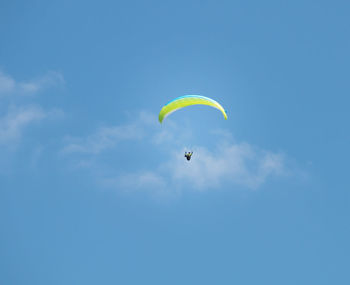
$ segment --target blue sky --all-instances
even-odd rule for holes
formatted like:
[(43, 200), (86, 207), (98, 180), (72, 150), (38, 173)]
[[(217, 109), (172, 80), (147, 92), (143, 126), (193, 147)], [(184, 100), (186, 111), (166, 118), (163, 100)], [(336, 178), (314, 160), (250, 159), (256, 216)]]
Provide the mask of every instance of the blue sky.
[[(344, 1), (58, 1), (2, 1), (0, 7), (0, 284), (349, 284), (350, 229), (349, 222), (350, 183), (348, 179), (349, 145), (350, 141), (349, 128), (350, 5)], [(170, 116), (160, 125), (157, 119), (161, 107), (170, 100), (186, 94), (198, 94), (216, 99), (229, 112), (227, 122), (216, 109), (200, 106), (180, 110)], [(193, 159), (188, 163), (183, 156), (185, 150), (194, 150)]]

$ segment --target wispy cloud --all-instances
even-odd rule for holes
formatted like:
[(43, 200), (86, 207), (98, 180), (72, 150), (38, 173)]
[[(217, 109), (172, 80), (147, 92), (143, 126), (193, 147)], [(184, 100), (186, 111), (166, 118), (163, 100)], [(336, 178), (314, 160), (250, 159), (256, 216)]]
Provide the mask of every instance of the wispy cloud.
[(37, 106), (25, 106), (27, 107), (14, 108), (16, 107), (11, 107), (6, 115), (2, 118), (0, 118), (0, 143), (4, 144), (18, 140), (21, 136), (24, 127), (35, 121), (39, 121), (45, 118), (47, 114), (41, 107)]
[(0, 71), (0, 95), (3, 94), (7, 94), (13, 92), (16, 88), (16, 83), (14, 79), (8, 75), (7, 75)]
[(159, 124), (155, 115), (145, 111), (142, 111), (129, 122), (125, 124), (110, 126), (104, 126), (99, 128), (94, 132), (84, 137), (67, 136), (64, 140), (65, 144), (62, 151), (64, 153), (99, 154), (104, 151), (114, 148), (117, 144), (123, 141), (136, 140), (142, 140), (143, 143), (147, 143), (154, 146), (158, 146), (165, 143), (178, 144), (185, 137), (189, 137), (190, 133), (186, 132), (170, 120), (168, 120), (167, 128), (164, 128)]
[[(23, 100), (27, 102), (24, 104), (21, 99), (11, 100), (11, 103), (6, 100), (2, 102), (0, 113), (4, 115), (0, 119), (0, 144), (12, 146), (19, 141), (23, 134), (24, 129), (28, 127), (29, 125), (43, 120), (49, 118), (60, 117), (63, 115), (63, 111), (56, 109), (47, 110), (38, 104), (34, 103), (28, 105), (28, 100)], [(65, 83), (63, 77), (60, 73), (51, 71), (37, 78), (24, 81), (20, 81), (16, 80), (11, 76), (0, 71), (0, 95), (9, 95), (10, 97), (14, 95), (20, 95), (35, 94), (44, 89), (58, 85)], [(17, 98), (21, 98), (21, 96), (14, 96)]]
[(126, 173), (122, 175), (115, 177), (102, 179), (105, 186), (112, 187), (119, 186), (117, 187), (125, 190), (136, 189), (147, 189), (151, 191), (157, 191), (155, 192), (163, 191), (167, 187), (167, 183), (164, 177), (153, 171), (141, 171), (138, 173)]
[(9, 75), (4, 73), (5, 72), (0, 71), (0, 96), (5, 95), (20, 94), (18, 95), (34, 94), (42, 90), (52, 86), (62, 85), (64, 83), (64, 79), (61, 73), (53, 71), (48, 72), (44, 75), (37, 78), (23, 81), (18, 81)]
[(170, 157), (153, 170), (143, 171), (138, 170), (133, 173), (124, 173), (113, 179), (107, 178), (110, 187), (113, 181), (116, 188), (140, 190), (144, 189), (148, 189), (152, 186), (165, 191), (172, 189), (171, 191), (180, 191), (186, 189), (191, 189), (201, 191), (203, 190), (241, 186), (251, 189), (256, 189), (266, 182), (269, 177), (276, 176), (286, 175), (285, 155), (263, 150), (259, 150), (246, 143), (240, 144), (226, 142), (213, 150), (200, 146), (195, 147), (195, 152), (191, 161), (189, 163), (183, 156), (184, 150), (173, 150)]
[[(188, 140), (187, 133), (173, 130), (182, 130), (175, 123), (171, 122), (164, 128), (158, 124), (155, 116), (143, 112), (136, 120), (128, 124), (110, 127), (103, 127), (85, 138), (70, 138), (64, 149), (66, 153), (83, 155), (82, 161), (86, 161), (88, 157), (92, 155), (96, 158), (102, 152), (114, 148), (121, 140), (135, 140), (147, 146), (148, 150), (157, 154), (158, 159), (153, 160), (147, 168), (138, 167), (141, 163), (134, 162), (134, 168), (127, 172), (111, 175), (115, 171), (108, 169), (105, 176), (99, 172), (98, 176), (104, 186), (127, 190), (144, 190), (157, 189), (156, 193), (164, 193), (168, 191), (180, 191), (184, 189), (202, 190), (228, 187), (241, 186), (252, 189), (257, 189), (270, 177), (284, 175), (286, 171), (286, 158), (283, 154), (259, 148), (247, 143), (239, 143), (234, 141), (231, 133), (227, 130), (219, 130), (210, 132), (220, 137), (220, 144), (212, 148), (204, 145), (193, 146), (194, 154), (190, 163), (183, 157), (184, 153), (183, 142)], [(141, 150), (137, 155), (140, 161), (145, 159), (145, 155)], [(186, 136), (185, 140), (180, 136)], [(97, 163), (97, 159), (92, 163)], [(98, 162), (103, 164), (103, 160)]]
[(65, 141), (67, 142), (67, 145), (64, 147), (63, 152), (68, 153), (79, 153), (98, 154), (103, 151), (110, 148), (114, 147), (117, 143), (123, 140), (129, 140), (140, 139), (143, 137), (144, 133), (142, 128), (136, 124), (131, 124), (123, 126), (101, 127), (93, 134), (85, 138), (66, 137)]
[(227, 185), (242, 185), (249, 188), (255, 189), (262, 185), (266, 180), (270, 176), (283, 174), (285, 166), (284, 156), (281, 154), (255, 148), (247, 143), (234, 143), (227, 141), (212, 150), (202, 146), (195, 147), (196, 150), (190, 163), (184, 160), (183, 155), (176, 153), (166, 164), (166, 168), (169, 170), (171, 182), (182, 187), (189, 185), (198, 190), (221, 187)]

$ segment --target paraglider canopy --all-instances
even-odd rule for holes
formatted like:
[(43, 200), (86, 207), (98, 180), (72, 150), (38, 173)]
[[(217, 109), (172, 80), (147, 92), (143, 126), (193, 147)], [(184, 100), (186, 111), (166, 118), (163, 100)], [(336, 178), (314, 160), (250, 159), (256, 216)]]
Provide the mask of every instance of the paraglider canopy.
[(161, 124), (163, 120), (172, 113), (179, 109), (189, 106), (194, 105), (207, 105), (215, 108), (221, 111), (226, 121), (227, 119), (227, 115), (224, 109), (219, 103), (212, 99), (204, 96), (196, 95), (186, 95), (177, 98), (171, 101), (164, 106), (161, 110), (159, 114), (159, 121)]

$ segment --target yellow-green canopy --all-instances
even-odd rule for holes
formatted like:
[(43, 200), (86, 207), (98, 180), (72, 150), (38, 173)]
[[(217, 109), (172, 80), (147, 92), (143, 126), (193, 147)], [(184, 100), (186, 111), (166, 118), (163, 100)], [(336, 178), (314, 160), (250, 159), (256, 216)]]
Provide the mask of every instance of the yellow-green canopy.
[(185, 95), (187, 96), (182, 96), (175, 99), (171, 101), (162, 108), (159, 114), (159, 121), (161, 124), (163, 120), (169, 115), (175, 111), (184, 107), (186, 107), (192, 105), (206, 105), (219, 109), (222, 113), (225, 119), (227, 120), (227, 115), (224, 109), (219, 103), (214, 100), (207, 97), (202, 96), (198, 95)]

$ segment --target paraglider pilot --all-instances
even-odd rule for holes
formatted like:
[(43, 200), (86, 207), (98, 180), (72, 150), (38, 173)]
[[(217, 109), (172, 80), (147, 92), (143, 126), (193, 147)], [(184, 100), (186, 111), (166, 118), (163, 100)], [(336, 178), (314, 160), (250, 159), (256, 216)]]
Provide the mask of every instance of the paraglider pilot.
[(190, 161), (191, 157), (193, 153), (194, 152), (185, 152), (184, 158), (185, 156), (187, 160)]

